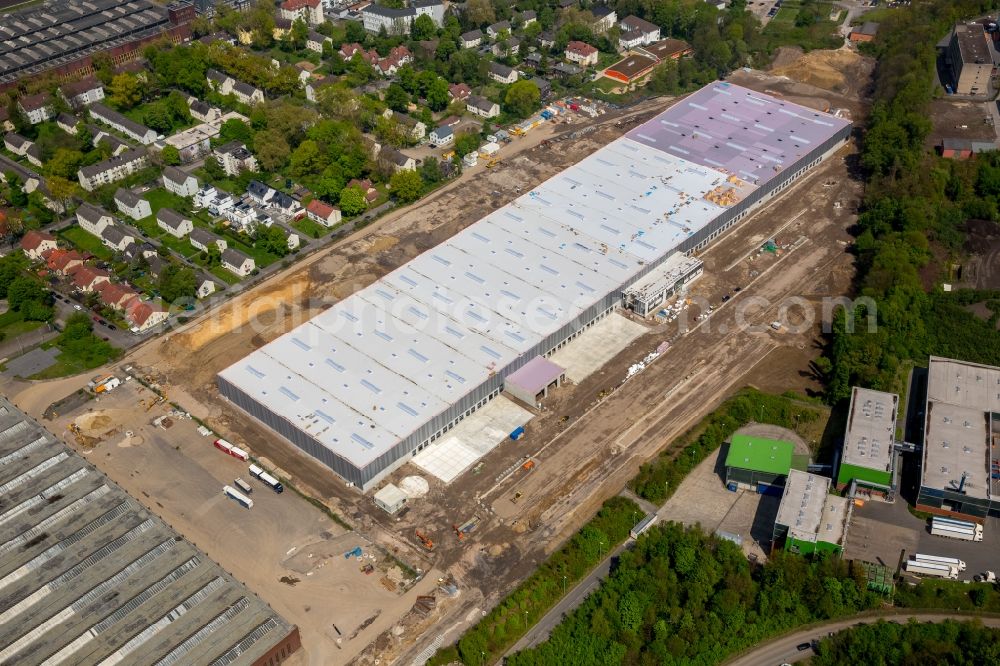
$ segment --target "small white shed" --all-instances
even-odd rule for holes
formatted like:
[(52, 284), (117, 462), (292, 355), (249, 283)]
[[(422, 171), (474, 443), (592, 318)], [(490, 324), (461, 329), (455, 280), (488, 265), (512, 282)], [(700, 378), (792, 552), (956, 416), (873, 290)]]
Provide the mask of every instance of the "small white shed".
[(394, 484), (390, 483), (377, 492), (374, 496), (374, 501), (376, 505), (385, 511), (390, 514), (395, 514), (404, 507), (408, 499), (408, 495)]

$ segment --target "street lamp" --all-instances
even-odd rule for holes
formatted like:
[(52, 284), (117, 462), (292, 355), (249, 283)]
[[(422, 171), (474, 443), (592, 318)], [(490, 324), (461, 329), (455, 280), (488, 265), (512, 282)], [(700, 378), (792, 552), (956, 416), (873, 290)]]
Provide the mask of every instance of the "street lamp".
[(562, 578), (563, 582), (563, 594), (565, 597), (566, 591), (566, 586), (567, 576), (565, 575), (564, 574)]

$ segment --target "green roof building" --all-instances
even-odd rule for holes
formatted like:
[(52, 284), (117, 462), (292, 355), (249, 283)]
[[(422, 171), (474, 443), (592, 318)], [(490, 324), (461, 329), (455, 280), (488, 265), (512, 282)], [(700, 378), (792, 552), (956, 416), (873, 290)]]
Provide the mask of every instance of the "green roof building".
[(788, 474), (775, 523), (773, 538), (776, 544), (783, 541), (785, 550), (808, 555), (819, 552), (842, 553), (850, 511), (850, 499), (830, 494), (832, 482), (829, 478), (793, 469)]
[(897, 410), (899, 399), (897, 395), (854, 386), (848, 417), (843, 449), (837, 476), (837, 486), (842, 488), (854, 481), (860, 486), (879, 492), (889, 491), (893, 485), (894, 465), (894, 448)]
[(726, 460), (726, 484), (732, 491), (741, 486), (748, 487), (763, 493), (779, 494), (790, 469), (803, 465), (794, 454), (794, 445), (790, 442), (746, 435), (734, 434), (731, 440)]

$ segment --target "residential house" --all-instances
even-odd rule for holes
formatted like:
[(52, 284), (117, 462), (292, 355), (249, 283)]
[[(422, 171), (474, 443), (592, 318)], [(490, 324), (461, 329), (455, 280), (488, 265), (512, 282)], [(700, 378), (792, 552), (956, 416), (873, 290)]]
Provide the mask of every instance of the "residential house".
[(462, 101), (467, 100), (471, 94), (471, 89), (466, 83), (450, 84), (449, 87), (449, 95), (451, 99)]
[(304, 20), (308, 25), (314, 26), (318, 25), (324, 21), (323, 10), (321, 0), (285, 0), (280, 6), (280, 16), (286, 20), (293, 21), (300, 19)]
[(89, 113), (92, 118), (107, 125), (144, 145), (149, 145), (158, 139), (158, 133), (154, 130), (138, 123), (100, 103), (93, 103), (89, 109)]
[(353, 179), (347, 183), (346, 188), (355, 187), (361, 190), (365, 197), (366, 202), (369, 204), (373, 203), (378, 197), (378, 192), (369, 179)]
[(152, 215), (151, 207), (148, 201), (130, 190), (123, 188), (119, 188), (114, 195), (114, 200), (119, 211), (134, 220), (139, 220)]
[(212, 185), (205, 185), (193, 196), (193, 206), (196, 208), (207, 208), (210, 202), (214, 200), (218, 192)]
[(163, 182), (166, 190), (183, 197), (192, 197), (199, 191), (199, 184), (196, 177), (173, 166), (166, 166), (163, 171)]
[(466, 49), (476, 47), (480, 45), (483, 38), (482, 30), (476, 29), (462, 34), (460, 38), (461, 47)]
[(196, 298), (202, 299), (214, 293), (217, 289), (216, 283), (212, 280), (205, 278), (203, 278), (196, 291)]
[(233, 226), (247, 233), (253, 233), (258, 223), (258, 211), (252, 206), (246, 203), (238, 203), (221, 211), (219, 211)]
[(234, 95), (239, 102), (249, 105), (264, 102), (264, 92), (244, 82), (238, 80), (213, 68), (206, 71), (206, 78), (210, 87), (221, 95)]
[(110, 282), (110, 273), (106, 270), (99, 268), (83, 265), (72, 271), (72, 282), (74, 287), (81, 292), (88, 293), (97, 291), (100, 285)]
[(413, 170), (417, 169), (415, 159), (393, 148), (386, 146), (380, 152), (379, 159), (393, 168), (394, 171)]
[(87, 131), (91, 134), (93, 145), (100, 145), (106, 147), (113, 156), (119, 156), (133, 147), (132, 145), (119, 138), (96, 125), (91, 124), (87, 126)]
[(100, 284), (99, 293), (99, 299), (101, 303), (108, 307), (118, 310), (124, 310), (127, 304), (133, 299), (139, 298), (139, 293), (128, 285), (123, 283), (114, 283), (109, 282)]
[(203, 101), (193, 97), (189, 97), (188, 100), (190, 114), (194, 118), (204, 123), (215, 123), (220, 119), (222, 114), (221, 110)]
[(112, 224), (105, 227), (100, 234), (102, 244), (116, 252), (124, 252), (127, 247), (136, 242), (135, 236), (124, 228), (118, 225)]
[[(301, 204), (293, 197), (281, 191), (276, 191), (270, 202), (270, 207), (287, 216), (291, 217), (301, 212), (302, 208)], [(262, 214), (260, 221), (266, 226), (270, 226), (271, 220), (266, 214)]]
[(63, 84), (59, 89), (60, 96), (73, 108), (78, 109), (88, 106), (94, 103), (99, 102), (105, 98), (105, 94), (103, 85), (95, 76), (89, 76), (77, 81)]
[(556, 39), (554, 33), (550, 31), (546, 31), (539, 34), (539, 44), (542, 48), (549, 49), (553, 48), (556, 42)]
[(491, 46), (491, 51), (494, 56), (502, 58), (517, 54), (520, 52), (521, 40), (515, 37), (511, 37), (505, 41), (497, 42)]
[(255, 263), (253, 259), (245, 254), (232, 248), (226, 248), (221, 254), (221, 266), (227, 270), (241, 277), (246, 277), (252, 273), (255, 269)]
[(272, 199), (277, 192), (275, 189), (260, 181), (256, 180), (250, 180), (247, 189), (247, 194), (253, 202), (261, 206), (269, 205)]
[(298, 234), (294, 233), (289, 233), (286, 238), (286, 242), (288, 250), (295, 250), (299, 248), (301, 243), (301, 240)]
[(146, 266), (146, 270), (151, 277), (155, 279), (159, 277), (162, 272), (171, 264), (155, 252), (151, 254), (143, 254)]
[(339, 77), (333, 75), (329, 75), (317, 79), (313, 79), (306, 83), (304, 88), (306, 97), (308, 101), (315, 103), (318, 101), (317, 94), (321, 88), (337, 82)]
[(188, 239), (192, 246), (201, 251), (207, 251), (210, 246), (214, 245), (221, 251), (226, 249), (227, 245), (226, 240), (200, 227), (195, 227), (189, 234)]
[(560, 9), (567, 9), (571, 7), (579, 5), (579, 0), (558, 0), (558, 5)]
[(249, 151), (244, 144), (238, 141), (232, 141), (214, 149), (213, 154), (224, 171), (227, 176), (233, 177), (237, 176), (244, 171), (257, 171), (258, 167), (256, 159)]
[(619, 42), (619, 48), (626, 50), (638, 46), (642, 46), (650, 44), (660, 39), (660, 27), (637, 16), (631, 15), (620, 21), (619, 26), (621, 30)]
[(518, 75), (517, 71), (510, 67), (496, 62), (491, 62), (488, 70), (488, 74), (491, 79), (504, 84), (512, 84), (518, 80)]
[(383, 112), (383, 117), (395, 120), (401, 127), (406, 128), (408, 138), (412, 141), (418, 141), (422, 139), (426, 136), (426, 126), (423, 122), (404, 114), (388, 109)]
[(93, 165), (82, 167), (78, 172), (78, 178), (81, 185), (86, 191), (93, 191), (101, 186), (115, 182), (135, 173), (149, 165), (149, 157), (144, 149), (131, 149), (117, 156)]
[(323, 44), (329, 42), (332, 46), (332, 40), (331, 38), (313, 30), (309, 30), (307, 37), (306, 47), (314, 52), (322, 54), (323, 50)]
[(215, 69), (209, 68), (206, 73), (206, 77), (209, 87), (221, 95), (227, 95), (231, 93), (234, 80), (229, 76)]
[(159, 301), (144, 301), (137, 298), (130, 301), (125, 310), (125, 317), (131, 326), (131, 332), (136, 333), (141, 333), (151, 329), (168, 318), (169, 314)]
[(77, 209), (76, 214), (77, 222), (80, 227), (92, 235), (100, 237), (104, 229), (114, 223), (113, 217), (103, 209), (84, 201)]
[(596, 65), (598, 61), (598, 49), (584, 42), (574, 40), (569, 42), (566, 48), (565, 55), (566, 59), (583, 67)]
[(559, 62), (551, 68), (551, 74), (558, 77), (564, 78), (580, 74), (584, 71), (580, 67), (572, 63)]
[(409, 33), (413, 22), (418, 15), (429, 15), (437, 27), (442, 27), (444, 19), (444, 7), (443, 0), (411, 0), (408, 7), (402, 8), (394, 8), (372, 3), (360, 9), (361, 17), (364, 28), (370, 33), (377, 34), (383, 29), (389, 34), (401, 35)]
[(53, 250), (47, 250), (44, 254), (47, 268), (59, 275), (67, 275), (78, 267), (83, 265), (85, 258), (81, 253), (76, 250), (55, 249)]
[(157, 256), (157, 249), (150, 243), (144, 241), (137, 242), (127, 246), (121, 253), (128, 262), (134, 263), (140, 259), (144, 259), (148, 260), (151, 257)]
[(14, 174), (21, 182), (25, 193), (29, 194), (37, 190), (42, 183), (41, 176), (13, 160), (4, 155), (0, 154), (0, 181), (7, 183), (7, 174)]
[(20, 246), (25, 255), (32, 261), (41, 261), (45, 252), (57, 249), (56, 237), (48, 233), (34, 230), (30, 230), (21, 239)]
[(454, 132), (450, 126), (445, 125), (445, 126), (438, 127), (431, 131), (429, 138), (430, 144), (435, 147), (442, 147), (452, 143), (455, 139)]
[[(279, 15), (274, 18), (274, 24), (272, 30), (272, 36), (275, 41), (280, 41), (286, 34), (290, 32), (293, 25), (292, 21)], [(253, 40), (253, 36), (251, 32), (250, 37), (251, 44)]]
[(29, 148), (35, 144), (32, 141), (21, 135), (14, 132), (8, 132), (4, 137), (4, 147), (13, 154), (20, 156), (25, 156)]
[(43, 157), (41, 149), (36, 143), (32, 143), (25, 152), (26, 159), (33, 165), (40, 168), (43, 166)]
[(0, 128), (4, 131), (13, 131), (15, 128), (13, 123), (10, 119), (10, 115), (8, 109), (5, 107), (0, 107)]
[(503, 32), (510, 36), (511, 28), (510, 22), (503, 20), (495, 23), (487, 27), (486, 34), (490, 39), (497, 39)]
[(78, 132), (79, 119), (72, 115), (64, 112), (59, 114), (56, 119), (57, 126), (65, 132), (72, 135), (76, 135)]
[(252, 105), (264, 102), (265, 98), (263, 91), (242, 81), (234, 81), (232, 88), (232, 93), (236, 98), (240, 102), (247, 105)]
[(181, 239), (188, 235), (193, 229), (193, 222), (170, 208), (161, 208), (156, 214), (157, 226), (175, 238)]
[(484, 118), (493, 118), (499, 116), (500, 110), (499, 105), (481, 96), (471, 96), (467, 101), (467, 111)]
[(617, 15), (614, 9), (609, 8), (605, 5), (594, 5), (589, 10), (594, 18), (591, 24), (591, 29), (598, 34), (604, 33), (617, 23)]
[(533, 10), (526, 10), (519, 13), (516, 19), (519, 24), (523, 27), (529, 25), (537, 21), (537, 13)]
[(455, 128), (460, 124), (461, 120), (459, 116), (453, 115), (445, 118), (437, 122), (436, 127), (444, 127)]
[(552, 87), (550, 82), (539, 77), (534, 77), (530, 80), (539, 88), (541, 100), (548, 99), (552, 93)]
[(404, 46), (396, 46), (391, 49), (388, 56), (379, 60), (377, 67), (383, 76), (393, 76), (403, 65), (413, 61), (412, 53)]
[(31, 125), (35, 125), (50, 119), (53, 115), (53, 109), (49, 95), (46, 92), (34, 95), (26, 96), (19, 98), (16, 105), (18, 109), (27, 119)]
[(341, 222), (342, 217), (339, 209), (318, 199), (313, 199), (306, 207), (307, 218), (326, 227), (332, 227)]
[(339, 51), (341, 56), (345, 61), (349, 61), (353, 59), (355, 54), (359, 54), (363, 61), (370, 65), (376, 65), (379, 59), (378, 53), (373, 49), (365, 50), (359, 43), (343, 43)]

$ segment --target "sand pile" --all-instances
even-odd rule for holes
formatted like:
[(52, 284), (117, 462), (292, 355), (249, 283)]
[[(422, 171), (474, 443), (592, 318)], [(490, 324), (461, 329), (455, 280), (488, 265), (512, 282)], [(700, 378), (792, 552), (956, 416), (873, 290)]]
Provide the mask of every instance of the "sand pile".
[(859, 54), (848, 49), (818, 50), (802, 54), (795, 58), (789, 53), (778, 54), (770, 73), (831, 91), (844, 92), (848, 89), (848, 75), (860, 65), (862, 59)]

